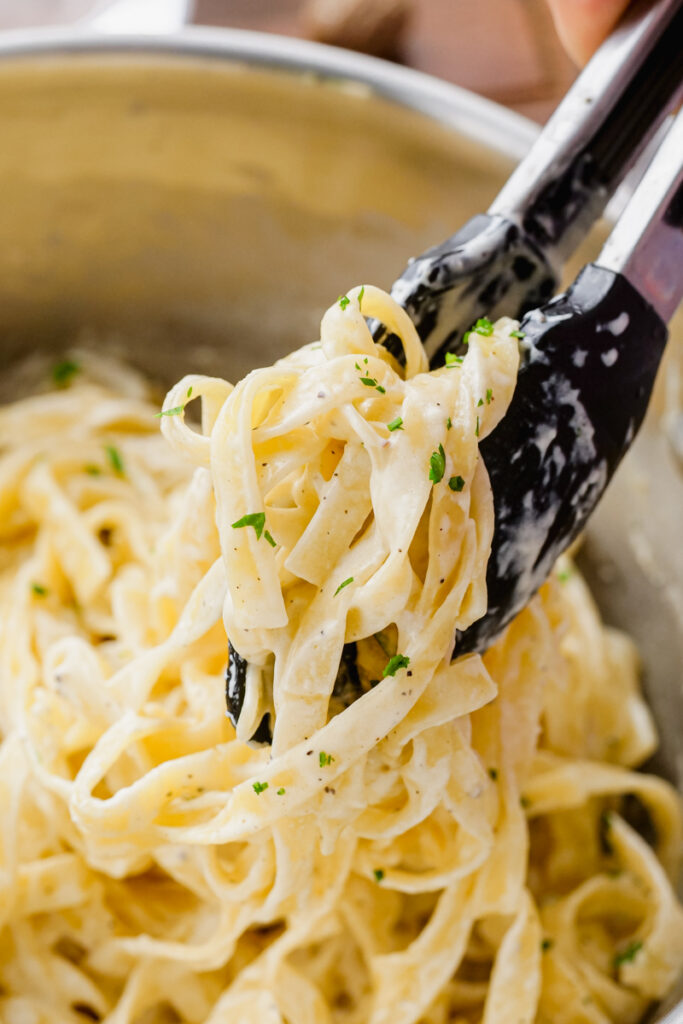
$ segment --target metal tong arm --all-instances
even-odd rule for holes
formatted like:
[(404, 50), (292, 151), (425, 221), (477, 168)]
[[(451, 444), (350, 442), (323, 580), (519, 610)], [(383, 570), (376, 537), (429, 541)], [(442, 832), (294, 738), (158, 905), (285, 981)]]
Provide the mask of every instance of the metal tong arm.
[(522, 318), (521, 363), (515, 392), (505, 417), (480, 447), (493, 491), (495, 528), (487, 571), (488, 608), (486, 614), (458, 637), (456, 652), (484, 651), (545, 580), (559, 554), (580, 534), (643, 421), (667, 338), (667, 324), (683, 294), (683, 110), (678, 116), (596, 262), (585, 267), (566, 292)]
[(621, 273), (653, 307), (665, 323), (670, 320), (683, 296), (683, 111), (680, 111), (634, 194), (609, 237), (597, 261), (599, 266)]
[(653, 5), (641, 0), (628, 11), (623, 21), (596, 53), (554, 113), (526, 158), (521, 162), (490, 208), (490, 213), (505, 216), (520, 224), (536, 244), (551, 251), (554, 264), (561, 265), (570, 255), (604, 209), (606, 203), (682, 93), (683, 61), (680, 48), (683, 37), (683, 3), (679, 0), (659, 0)]

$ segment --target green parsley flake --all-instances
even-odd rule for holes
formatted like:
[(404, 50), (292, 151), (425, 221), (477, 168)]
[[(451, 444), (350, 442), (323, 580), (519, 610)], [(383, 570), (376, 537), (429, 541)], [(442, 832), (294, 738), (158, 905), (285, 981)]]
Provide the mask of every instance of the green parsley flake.
[(488, 773), (490, 777), (495, 782), (498, 778), (498, 769), (494, 767), (491, 767), (488, 769)]
[[(382, 394), (386, 394), (386, 389), (381, 385), (377, 381), (377, 380), (369, 376), (365, 376), (360, 378), (360, 382), (366, 386), (375, 388), (379, 392)], [(358, 364), (355, 365), (360, 369)], [(365, 361), (367, 364), (367, 359)]]
[(491, 403), (493, 397), (493, 393), (491, 388), (488, 388), (486, 392), (486, 403), (487, 405)]
[(190, 386), (187, 391), (187, 394), (186, 396), (189, 400), (191, 397), (193, 392), (193, 388), (194, 387)]
[(399, 416), (398, 416), (387, 425), (387, 429), (391, 432), (403, 429), (403, 419)]
[(510, 333), (510, 337), (511, 337), (522, 340), (526, 335), (524, 334), (526, 333), (519, 330), (515, 330)]
[(31, 585), (32, 592), (37, 596), (42, 597), (46, 597), (48, 594), (48, 589), (43, 585), (34, 581)]
[(337, 588), (333, 596), (336, 597), (340, 591), (355, 581), (353, 576), (344, 580)]
[(630, 942), (623, 951), (615, 955), (613, 962), (615, 968), (619, 968), (623, 964), (632, 962), (637, 954), (642, 948), (643, 945), (642, 941), (635, 940)]
[(276, 795), (284, 795), (285, 793), (286, 792), (284, 787), (280, 787), (276, 792)]
[(430, 460), (430, 466), (429, 479), (435, 484), (442, 480), (445, 470), (445, 452), (443, 447), (440, 443), (438, 450), (432, 453)]
[(343, 312), (349, 304), (351, 300), (345, 295), (342, 296), (340, 295), (337, 300)]
[(572, 575), (572, 571), (569, 569), (566, 569), (558, 571), (557, 576), (558, 581), (562, 583), (566, 583), (570, 579)]
[(257, 781), (252, 784), (254, 792), (259, 795), (266, 790), (269, 786), (269, 782), (263, 782)]
[(480, 420), (478, 415), (476, 418), (475, 436), (478, 437), (480, 436)]
[(451, 417), (448, 417), (447, 422), (447, 428), (449, 431), (452, 427), (452, 422)]
[(471, 334), (475, 332), (483, 336), (491, 336), (493, 332), (493, 323), (487, 318), (479, 318), (471, 329), (466, 332), (463, 338), (463, 343), (468, 345)]
[(551, 949), (554, 943), (552, 939), (548, 938), (544, 938), (541, 942), (541, 951), (545, 953)]
[(265, 512), (247, 514), (235, 522), (231, 524), (232, 528), (240, 528), (252, 526), (256, 533), (257, 539), (260, 539), (265, 526)]
[(184, 406), (178, 406), (167, 410), (163, 410), (155, 414), (155, 417), (158, 418), (169, 416), (174, 416), (179, 415), (184, 412)]
[(276, 542), (268, 530), (264, 530), (264, 538), (271, 547), (276, 547)]
[(359, 310), (361, 310), (362, 306), (362, 300), (364, 296), (364, 294), (365, 290), (364, 285), (362, 285), (360, 291), (358, 295), (358, 300)]
[(328, 766), (335, 760), (333, 756), (322, 751), (319, 754), (319, 761), (320, 767)]
[(81, 366), (76, 362), (70, 359), (65, 359), (53, 366), (52, 375), (53, 381), (58, 388), (66, 388), (72, 383), (73, 379), (81, 370)]
[(453, 491), (458, 492), (462, 491), (465, 485), (465, 480), (459, 475), (449, 478), (448, 484), (449, 488)]
[(458, 367), (462, 365), (464, 357), (448, 351), (445, 355), (445, 366), (449, 368)]
[(376, 882), (379, 883), (384, 879), (385, 873), (384, 869), (377, 868), (373, 870), (373, 875)]
[[(365, 386), (375, 388), (379, 393), (384, 394), (386, 393), (386, 389), (381, 385), (365, 371), (366, 376), (360, 376), (360, 382), (364, 384)], [(358, 370), (362, 372), (361, 368), (356, 361), (355, 365)], [(368, 359), (364, 358), (364, 364), (368, 364)]]
[(392, 656), (383, 671), (383, 678), (390, 676), (394, 677), (398, 670), (409, 667), (410, 662), (410, 658), (401, 654), (397, 654)]
[(87, 464), (84, 468), (85, 473), (92, 476), (97, 476), (101, 475), (102, 471), (100, 467), (94, 464)]
[(119, 451), (115, 446), (107, 445), (105, 447), (105, 451), (110, 464), (115, 473), (123, 476), (125, 471), (122, 457)]

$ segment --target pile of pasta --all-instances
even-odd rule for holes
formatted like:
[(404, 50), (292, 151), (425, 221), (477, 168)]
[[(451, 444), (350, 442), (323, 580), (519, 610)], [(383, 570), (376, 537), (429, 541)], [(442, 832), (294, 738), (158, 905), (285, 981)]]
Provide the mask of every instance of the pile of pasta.
[[(629, 638), (604, 626), (577, 569), (567, 559), (489, 652), (453, 658), (453, 639), (486, 609), (485, 573), (493, 526), (492, 496), (477, 445), (505, 414), (519, 361), (515, 321), (480, 322), (463, 357), (430, 373), (411, 321), (387, 294), (368, 286), (349, 291), (324, 315), (319, 341), (232, 386), (220, 379), (189, 375), (168, 394), (159, 420), (144, 383), (132, 373), (82, 354), (56, 368), (57, 388), (0, 408), (0, 1019), (6, 1024), (201, 1024), (634, 1024), (674, 983), (683, 958), (683, 915), (672, 886), (682, 834), (679, 800), (666, 781), (632, 770), (656, 748), (655, 729), (638, 687), (638, 659)], [(246, 691), (236, 730), (225, 713), (227, 640), (248, 664)], [(350, 699), (334, 697), (343, 651), (355, 643), (365, 685)], [(367, 318), (378, 318), (402, 340), (402, 362), (372, 340)], [(273, 743), (248, 742), (266, 713)]]

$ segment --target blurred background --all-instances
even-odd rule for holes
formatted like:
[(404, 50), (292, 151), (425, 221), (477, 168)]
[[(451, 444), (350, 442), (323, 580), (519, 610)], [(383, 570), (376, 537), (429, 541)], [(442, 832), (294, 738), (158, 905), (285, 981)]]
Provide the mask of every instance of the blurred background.
[(0, 0), (0, 29), (13, 29), (55, 24), (72, 24), (112, 32), (167, 32), (184, 23), (249, 29), (314, 39), (382, 56), (430, 73), (510, 107), (543, 124), (577, 73), (560, 45), (544, 0)]
[(313, 38), (381, 55), (434, 75), (488, 97), (544, 123), (578, 72), (559, 44), (545, 0), (196, 0), (193, 19), (197, 23), (247, 28)]

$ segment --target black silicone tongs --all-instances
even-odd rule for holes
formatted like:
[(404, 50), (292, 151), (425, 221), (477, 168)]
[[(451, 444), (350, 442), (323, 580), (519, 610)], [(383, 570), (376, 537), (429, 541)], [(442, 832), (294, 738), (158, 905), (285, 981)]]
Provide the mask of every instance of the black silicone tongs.
[[(562, 267), (683, 94), (683, 2), (662, 0), (650, 6), (637, 3), (578, 79), (487, 213), (473, 218), (461, 231), (410, 263), (391, 291), (412, 317), (434, 367), (443, 365), (446, 352), (463, 352), (462, 336), (479, 317), (521, 316), (521, 363), (514, 398), (505, 418), (479, 448), (492, 481), (496, 527), (487, 572), (488, 604), (486, 615), (457, 637), (455, 654), (485, 650), (543, 583), (556, 559), (581, 532), (643, 420), (667, 336), (666, 326), (683, 293), (683, 254), (681, 174), (683, 155), (683, 113), (675, 122), (596, 263), (586, 266), (566, 293), (542, 304), (554, 291)], [(374, 336), (394, 350), (395, 339), (378, 328)]]
[[(462, 336), (479, 317), (521, 317), (520, 368), (512, 404), (500, 424), (479, 446), (494, 490), (495, 528), (487, 572), (488, 606), (486, 614), (456, 638), (455, 654), (485, 650), (543, 583), (558, 556), (580, 533), (642, 422), (667, 337), (666, 325), (683, 293), (683, 112), (678, 116), (596, 262), (585, 267), (566, 293), (548, 301), (556, 288), (560, 270), (681, 97), (683, 74), (683, 0), (661, 0), (653, 6), (636, 5), (591, 61), (486, 214), (473, 218), (461, 231), (412, 262), (391, 291), (410, 313), (434, 367), (443, 365), (446, 352), (464, 352)], [(231, 645), (226, 680), (227, 712), (235, 726), (245, 703), (249, 665)], [(345, 645), (333, 693), (346, 704), (362, 694), (354, 643)], [(269, 712), (253, 723), (252, 742), (269, 743), (273, 732)], [(374, 336), (400, 357), (400, 342), (375, 324)]]
[[(594, 56), (555, 111), (529, 153), (509, 179), (486, 213), (475, 216), (458, 232), (411, 262), (392, 288), (392, 295), (409, 312), (433, 366), (443, 365), (445, 351), (456, 352), (464, 334), (478, 318), (519, 317), (555, 294), (563, 267), (666, 118), (683, 98), (683, 0), (640, 1), (632, 5), (624, 19)], [(378, 331), (377, 338), (395, 346)]]
[(479, 446), (493, 487), (495, 530), (487, 571), (488, 606), (486, 614), (457, 638), (456, 653), (486, 648), (543, 583), (558, 556), (578, 537), (643, 421), (668, 335), (667, 325), (683, 296), (683, 115), (681, 111), (594, 264), (586, 265), (566, 292), (523, 316), (520, 326), (520, 367), (512, 402), (503, 420)]

